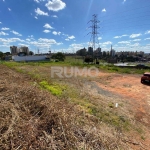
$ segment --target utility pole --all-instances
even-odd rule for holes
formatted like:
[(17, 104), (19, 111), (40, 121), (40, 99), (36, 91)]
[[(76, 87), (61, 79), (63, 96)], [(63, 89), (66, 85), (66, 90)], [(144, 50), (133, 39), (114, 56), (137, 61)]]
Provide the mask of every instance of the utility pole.
[[(100, 22), (97, 18), (97, 15), (95, 14), (94, 13), (93, 17), (94, 18), (87, 23), (91, 22), (93, 24), (88, 28), (92, 28), (92, 31), (87, 34), (91, 34), (91, 38), (90, 41), (92, 44), (93, 52), (95, 50), (96, 44), (97, 42), (99, 46), (98, 38), (97, 34), (98, 36), (98, 28), (100, 28), (98, 25), (99, 21)], [(92, 43), (91, 41), (92, 39)]]

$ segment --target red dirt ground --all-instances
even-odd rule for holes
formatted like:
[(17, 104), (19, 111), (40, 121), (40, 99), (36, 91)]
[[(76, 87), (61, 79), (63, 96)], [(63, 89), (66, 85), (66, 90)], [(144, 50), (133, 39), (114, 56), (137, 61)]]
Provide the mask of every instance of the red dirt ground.
[[(103, 72), (102, 76), (100, 73), (99, 77), (103, 76), (103, 81), (105, 78), (105, 83), (100, 82), (96, 82), (100, 87), (106, 90), (113, 92), (114, 94), (118, 94), (128, 99), (133, 106), (133, 110), (134, 108), (136, 112), (137, 110), (137, 118), (140, 119), (141, 119), (141, 121), (145, 123), (150, 127), (150, 89), (150, 85), (142, 84), (140, 82), (140, 75), (122, 75), (111, 73), (110, 74), (106, 73), (106, 76)], [(142, 115), (143, 116), (146, 116), (147, 119), (146, 120), (142, 120)], [(141, 118), (139, 118), (140, 116)]]
[[(111, 92), (115, 94), (113, 95), (119, 95), (124, 98), (127, 99), (131, 106), (133, 112), (134, 112), (136, 120), (140, 122), (145, 125), (148, 129), (150, 132), (149, 128), (150, 130), (150, 85), (146, 84), (141, 84), (140, 80), (141, 76), (139, 75), (118, 74), (116, 74), (118, 73), (108, 73), (100, 72), (98, 78), (96, 81), (94, 81), (97, 85), (103, 89)], [(149, 138), (148, 143), (150, 143), (150, 139)], [(148, 134), (150, 134), (149, 132)]]

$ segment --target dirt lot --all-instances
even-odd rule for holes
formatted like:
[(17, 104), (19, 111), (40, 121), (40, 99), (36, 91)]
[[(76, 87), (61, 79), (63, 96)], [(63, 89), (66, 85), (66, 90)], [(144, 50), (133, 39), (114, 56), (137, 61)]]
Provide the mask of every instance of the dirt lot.
[(119, 95), (127, 100), (128, 100), (132, 107), (132, 110), (134, 110), (136, 118), (147, 126), (150, 127), (150, 84), (141, 84), (140, 81), (141, 76), (139, 75), (131, 75), (123, 74), (125, 75), (113, 73), (100, 73), (98, 79), (94, 82), (101, 88), (111, 92), (115, 94), (113, 95)]
[[(99, 94), (99, 96), (104, 96), (108, 101), (108, 99), (114, 103), (118, 103), (120, 105), (122, 102), (125, 106), (123, 110), (121, 111), (128, 114), (128, 116), (131, 116), (131, 119), (135, 119), (136, 121), (141, 123), (145, 127), (145, 135), (148, 139), (144, 142), (150, 147), (149, 142), (150, 144), (150, 85), (149, 83), (141, 84), (140, 79), (141, 79), (141, 75), (133, 74), (128, 74), (110, 73), (102, 71), (100, 71), (97, 77), (91, 78), (90, 77), (90, 82), (89, 82), (85, 84), (85, 88), (92, 96), (96, 95), (97, 91)], [(87, 90), (88, 85), (93, 85), (91, 86)], [(93, 70), (92, 74), (94, 75), (95, 73)], [(94, 92), (95, 90), (96, 88), (96, 92)]]
[[(0, 80), (0, 89), (1, 113), (1, 127), (0, 131), (1, 138), (0, 149), (31, 149), (48, 147), (52, 149), (71, 149), (74, 147), (88, 149), (92, 148), (97, 149), (101, 149), (104, 147), (97, 145), (104, 142), (104, 145), (110, 145), (111, 148), (108, 147), (104, 149), (118, 149), (120, 145), (123, 150), (129, 149), (138, 150), (150, 150), (150, 92), (150, 85), (145, 85), (140, 83), (140, 75), (132, 75), (113, 73), (109, 73), (101, 71), (97, 77), (93, 78), (86, 78), (80, 77), (72, 79), (54, 79), (72, 86), (71, 88), (80, 90), (81, 97), (86, 98), (85, 97), (92, 101), (92, 104), (101, 105), (108, 110), (118, 113), (122, 116), (127, 116), (134, 126), (141, 129), (138, 133), (134, 131), (126, 132), (119, 131), (112, 127), (101, 122), (95, 123), (96, 118), (89, 119), (89, 115), (84, 121), (86, 122), (84, 126), (77, 125), (76, 121), (85, 116), (85, 114), (81, 112), (75, 107), (63, 101), (62, 102), (47, 92), (41, 90), (36, 86), (36, 82), (27, 75), (21, 74), (13, 70), (1, 65)], [(49, 78), (49, 67), (39, 67), (35, 68), (35, 66), (21, 66), (20, 69), (31, 71), (38, 73), (42, 72), (42, 76)], [(55, 124), (52, 130), (47, 126), (51, 126)], [(118, 108), (114, 107), (116, 103), (118, 103)], [(39, 110), (44, 114), (38, 114)], [(66, 144), (66, 138), (70, 140)], [(50, 135), (49, 130), (54, 132)], [(17, 141), (21, 136), (22, 140)]]
[(146, 127), (145, 132), (148, 138), (147, 139), (147, 144), (150, 143), (150, 84), (141, 84), (140, 80), (141, 76), (142, 75), (134, 75), (113, 73), (109, 73), (101, 72), (95, 80), (94, 78), (92, 82), (93, 82), (99, 87), (106, 91), (108, 91), (103, 94), (108, 96), (108, 94), (110, 91), (112, 95), (109, 97), (113, 97), (115, 95), (120, 97), (120, 99), (119, 99), (114, 102), (119, 103), (122, 101), (126, 102), (128, 103), (128, 107), (127, 109), (132, 113), (134, 118), (139, 122)]

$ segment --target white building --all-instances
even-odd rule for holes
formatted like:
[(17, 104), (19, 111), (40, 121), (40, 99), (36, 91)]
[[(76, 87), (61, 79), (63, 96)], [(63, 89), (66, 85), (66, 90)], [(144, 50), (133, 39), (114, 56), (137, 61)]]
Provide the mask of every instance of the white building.
[(10, 49), (11, 55), (17, 55), (18, 53), (17, 46), (10, 46)]
[(111, 44), (110, 56), (112, 57), (116, 56), (114, 55), (116, 54), (114, 49), (112, 49), (112, 45)]
[(12, 60), (17, 61), (15, 62), (26, 61), (42, 61), (46, 60), (46, 56), (44, 55), (42, 56), (12, 56)]

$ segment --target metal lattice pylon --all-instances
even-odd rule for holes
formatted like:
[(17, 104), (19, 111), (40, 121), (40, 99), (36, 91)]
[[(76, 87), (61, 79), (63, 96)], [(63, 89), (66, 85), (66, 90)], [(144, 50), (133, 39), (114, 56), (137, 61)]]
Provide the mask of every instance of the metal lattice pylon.
[(89, 46), (91, 42), (92, 43), (91, 46), (92, 44), (91, 48), (92, 46), (93, 50), (95, 50), (96, 44), (97, 42), (99, 48), (100, 46), (99, 45), (98, 36), (99, 32), (98, 34), (98, 28), (100, 28), (98, 25), (99, 21), (100, 22), (97, 18), (97, 15), (95, 14), (94, 13), (93, 17), (94, 18), (87, 23), (92, 22), (92, 25), (88, 28), (92, 28), (92, 31), (87, 34), (91, 34), (91, 36)]

